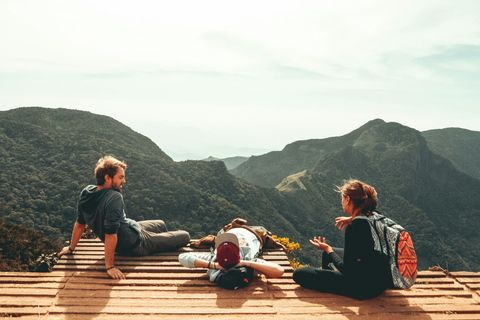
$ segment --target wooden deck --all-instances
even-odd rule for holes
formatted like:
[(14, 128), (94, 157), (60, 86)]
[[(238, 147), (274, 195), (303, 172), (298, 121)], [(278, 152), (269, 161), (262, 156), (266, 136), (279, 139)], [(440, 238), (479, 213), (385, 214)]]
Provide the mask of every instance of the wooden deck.
[(285, 267), (287, 273), (280, 279), (256, 278), (248, 287), (235, 291), (225, 290), (209, 282), (203, 269), (189, 269), (181, 266), (177, 259), (179, 252), (200, 250), (183, 248), (177, 251), (136, 258), (116, 256), (116, 264), (127, 276), (127, 280), (112, 280), (104, 273), (103, 244), (96, 240), (82, 240), (75, 255), (62, 257), (51, 273), (20, 273), (6, 272), (0, 273), (0, 317), (18, 317), (30, 319), (223, 319), (360, 319), (480, 319), (480, 273), (457, 272), (447, 275), (440, 271), (421, 271), (416, 285), (408, 290), (388, 290), (378, 298), (362, 301), (303, 289), (292, 281), (292, 270), (284, 253), (278, 250), (271, 250), (264, 253), (264, 259), (278, 263)]

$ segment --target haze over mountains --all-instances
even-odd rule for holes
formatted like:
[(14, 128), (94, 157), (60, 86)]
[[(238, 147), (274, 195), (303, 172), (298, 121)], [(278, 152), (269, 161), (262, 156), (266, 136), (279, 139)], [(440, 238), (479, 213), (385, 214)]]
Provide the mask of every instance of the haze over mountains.
[(74, 222), (76, 201), (79, 193), (86, 184), (94, 184), (93, 169), (97, 159), (106, 154), (112, 154), (128, 163), (127, 182), (123, 192), (128, 216), (136, 220), (163, 218), (171, 229), (182, 228), (191, 232), (193, 238), (216, 232), (235, 217), (244, 217), (252, 224), (263, 225), (279, 236), (286, 236), (302, 245), (301, 262), (317, 265), (320, 253), (307, 242), (314, 236), (325, 236), (334, 246), (343, 246), (343, 232), (334, 228), (334, 218), (343, 214), (339, 195), (333, 189), (345, 179), (357, 178), (375, 186), (379, 195), (379, 211), (396, 220), (412, 233), (422, 269), (437, 264), (452, 270), (480, 270), (480, 213), (478, 153), (480, 149), (479, 133), (461, 129), (445, 129), (422, 133), (397, 123), (387, 123), (379, 119), (373, 120), (341, 137), (293, 142), (280, 151), (250, 158), (229, 172), (222, 161), (193, 161), (175, 162), (150, 140), (111, 118), (86, 112), (60, 109), (20, 108), (0, 113), (0, 158), (3, 164), (0, 173), (0, 218), (25, 226), (41, 230), (54, 239), (68, 239)]

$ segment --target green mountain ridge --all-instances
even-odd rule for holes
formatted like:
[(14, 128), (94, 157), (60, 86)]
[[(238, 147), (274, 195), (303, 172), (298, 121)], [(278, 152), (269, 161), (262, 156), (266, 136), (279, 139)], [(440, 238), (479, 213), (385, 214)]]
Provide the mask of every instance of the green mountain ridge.
[(234, 175), (251, 183), (266, 187), (276, 187), (286, 176), (300, 172), (304, 170), (313, 168), (319, 160), (337, 150), (342, 145), (353, 144), (360, 135), (369, 127), (384, 123), (383, 120), (377, 119), (371, 121), (346, 135), (339, 137), (335, 137), (323, 139), (313, 139), (294, 142), (288, 145), (281, 151), (275, 151), (259, 156), (253, 156), (231, 171)]
[(458, 170), (466, 173), (477, 179), (480, 179), (480, 132), (459, 128), (447, 128), (443, 129), (430, 130), (422, 132), (422, 134), (425, 138), (430, 149), (434, 152), (442, 156), (451, 161)]
[[(344, 179), (357, 178), (375, 186), (379, 194), (379, 210), (408, 228), (414, 238), (421, 269), (437, 264), (455, 270), (480, 270), (479, 237), (475, 234), (479, 224), (479, 200), (471, 195), (480, 185), (479, 181), (457, 170), (450, 161), (430, 151), (425, 140), (419, 132), (399, 124), (376, 119), (342, 137), (295, 142), (285, 147), (283, 151), (274, 155), (287, 154), (289, 160), (284, 162), (294, 175), (284, 188), (264, 187), (250, 183), (231, 174), (222, 161), (193, 161), (175, 162), (150, 140), (111, 118), (80, 111), (62, 109), (20, 108), (0, 113), (0, 159), (3, 165), (0, 171), (0, 191), (4, 196), (0, 201), (0, 217), (9, 222), (43, 231), (47, 237), (61, 241), (69, 239), (74, 220), (77, 197), (85, 185), (94, 184), (93, 171), (96, 160), (106, 154), (112, 154), (128, 163), (127, 182), (123, 191), (128, 216), (136, 220), (151, 219), (164, 219), (170, 229), (186, 229), (196, 238), (215, 233), (224, 225), (237, 217), (247, 218), (250, 225), (263, 225), (276, 234), (301, 244), (302, 250), (299, 255), (301, 262), (318, 266), (321, 252), (307, 242), (314, 236), (325, 236), (332, 245), (343, 246), (343, 232), (334, 228), (334, 218), (344, 214), (341, 208), (340, 197), (334, 190)], [(287, 165), (293, 158), (301, 162), (298, 166)], [(317, 159), (307, 159), (309, 154), (315, 155)], [(310, 167), (296, 171), (307, 163)]]

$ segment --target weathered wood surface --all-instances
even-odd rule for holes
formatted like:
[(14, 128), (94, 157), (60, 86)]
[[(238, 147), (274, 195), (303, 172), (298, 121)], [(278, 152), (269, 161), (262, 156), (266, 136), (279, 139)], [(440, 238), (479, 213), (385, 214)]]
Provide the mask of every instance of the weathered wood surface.
[(0, 273), (0, 316), (10, 316), (28, 319), (179, 319), (239, 319), (310, 319), (480, 319), (480, 273), (466, 272), (454, 272), (447, 275), (442, 272), (421, 271), (415, 285), (409, 290), (388, 290), (378, 298), (362, 301), (304, 289), (295, 284), (292, 279), (292, 269), (284, 253), (279, 250), (270, 250), (264, 253), (264, 259), (281, 264), (286, 270), (285, 276), (277, 279), (256, 278), (248, 287), (235, 291), (225, 290), (209, 282), (203, 269), (190, 269), (182, 267), (178, 262), (178, 253), (201, 250), (186, 247), (173, 252), (166, 252), (146, 257), (116, 257), (116, 264), (128, 277), (124, 280), (114, 280), (109, 278), (104, 270), (103, 244), (97, 240), (81, 240), (75, 255), (62, 257), (51, 273), (20, 273), (6, 272)]

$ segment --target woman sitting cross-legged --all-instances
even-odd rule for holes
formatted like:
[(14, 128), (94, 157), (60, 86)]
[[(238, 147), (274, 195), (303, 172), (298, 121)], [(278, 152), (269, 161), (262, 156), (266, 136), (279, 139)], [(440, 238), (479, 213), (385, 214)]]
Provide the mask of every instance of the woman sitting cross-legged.
[(346, 296), (361, 300), (372, 298), (381, 294), (391, 283), (389, 262), (387, 256), (378, 251), (374, 250), (374, 242), (370, 225), (366, 219), (355, 219), (356, 217), (372, 215), (377, 205), (377, 193), (373, 187), (358, 180), (350, 180), (337, 190), (341, 193), (343, 210), (351, 217), (342, 217), (336, 218), (336, 225), (341, 229), (345, 229), (345, 238), (344, 249), (333, 248), (327, 244), (325, 238), (317, 237), (309, 241), (315, 246), (323, 250), (322, 261), (322, 269), (307, 267), (297, 269), (293, 275), (293, 280), (303, 287), (319, 291)]

